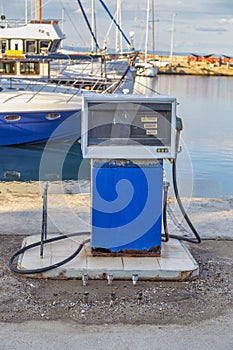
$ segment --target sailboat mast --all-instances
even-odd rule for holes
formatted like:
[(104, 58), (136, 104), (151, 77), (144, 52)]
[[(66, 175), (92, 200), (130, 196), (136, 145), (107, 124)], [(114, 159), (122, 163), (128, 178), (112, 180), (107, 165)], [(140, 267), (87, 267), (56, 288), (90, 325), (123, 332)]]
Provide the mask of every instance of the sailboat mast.
[(25, 0), (25, 24), (29, 23), (28, 22), (28, 7), (27, 0)]
[(35, 0), (32, 0), (31, 3), (31, 20), (35, 20)]
[(100, 4), (101, 3), (105, 10), (108, 14), (113, 22), (118, 28), (123, 37), (129, 46), (131, 46), (131, 43), (126, 36), (120, 27), (116, 20), (111, 13), (106, 5), (103, 0), (99, 0)]
[(151, 8), (152, 16), (152, 52), (154, 58), (155, 52), (155, 21), (154, 10), (155, 12), (154, 0), (152, 0), (152, 10)]
[(170, 64), (172, 65), (173, 52), (174, 40), (174, 36), (175, 22), (175, 18), (176, 14), (174, 13), (173, 12), (172, 18), (171, 33), (170, 51)]
[(41, 24), (42, 20), (42, 9), (41, 0), (38, 0), (37, 5), (38, 19), (38, 20)]
[[(115, 46), (115, 52), (118, 53), (119, 49), (118, 36), (119, 38), (119, 30), (117, 26), (116, 27), (116, 31)], [(117, 5), (116, 16), (116, 20), (118, 24), (119, 22), (119, 0), (117, 0)]]
[[(116, 38), (115, 51), (118, 52), (123, 52), (123, 42), (122, 35), (120, 35), (120, 31), (118, 27), (116, 25)], [(120, 29), (122, 27), (122, 23), (121, 6), (121, 0), (117, 0), (116, 20), (117, 24), (118, 22), (119, 24)]]
[[(91, 5), (91, 23), (92, 31), (95, 32), (94, 27), (95, 29), (94, 18), (94, 10), (95, 12), (94, 0), (92, 0)], [(91, 41), (91, 51), (94, 52), (94, 40), (92, 36)]]
[(95, 45), (96, 43), (96, 47), (99, 51), (100, 49), (100, 48), (98, 44), (97, 40), (91, 26), (91, 24), (90, 24), (85, 12), (83, 7), (81, 3), (81, 0), (77, 0), (78, 4), (79, 4), (80, 8), (85, 20), (88, 27), (88, 29), (89, 29), (93, 39), (94, 39)]
[(150, 7), (150, 0), (147, 0), (147, 9), (146, 24), (146, 30), (145, 45), (145, 58), (144, 60), (146, 63), (147, 59), (148, 43), (149, 27), (149, 23)]

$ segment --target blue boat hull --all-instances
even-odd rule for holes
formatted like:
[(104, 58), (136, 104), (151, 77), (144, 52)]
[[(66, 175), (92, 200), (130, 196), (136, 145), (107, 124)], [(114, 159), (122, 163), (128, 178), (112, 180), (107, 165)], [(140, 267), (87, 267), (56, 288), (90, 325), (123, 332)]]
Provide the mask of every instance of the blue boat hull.
[(56, 119), (49, 120), (45, 117), (52, 111), (46, 111), (15, 113), (8, 113), (11, 115), (20, 115), (20, 120), (16, 121), (7, 121), (5, 118), (7, 113), (0, 113), (0, 146), (8, 146), (32, 143), (42, 143), (49, 141), (53, 142), (60, 141), (74, 141), (79, 139), (81, 135), (81, 112), (79, 109), (70, 111), (65, 110), (61, 112), (57, 111), (53, 113), (59, 113), (60, 117)]

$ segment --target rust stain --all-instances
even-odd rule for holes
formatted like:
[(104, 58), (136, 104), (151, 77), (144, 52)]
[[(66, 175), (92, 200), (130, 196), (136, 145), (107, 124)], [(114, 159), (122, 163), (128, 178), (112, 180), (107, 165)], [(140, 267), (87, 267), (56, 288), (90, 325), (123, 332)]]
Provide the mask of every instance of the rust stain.
[(152, 247), (148, 250), (135, 250), (131, 249), (127, 250), (126, 249), (118, 252), (113, 252), (109, 249), (101, 248), (93, 248), (92, 250), (92, 254), (93, 256), (112, 257), (160, 257), (161, 255), (161, 247), (159, 246), (156, 246)]
[(67, 270), (65, 269), (60, 271), (59, 270), (58, 278), (65, 279), (67, 279)]

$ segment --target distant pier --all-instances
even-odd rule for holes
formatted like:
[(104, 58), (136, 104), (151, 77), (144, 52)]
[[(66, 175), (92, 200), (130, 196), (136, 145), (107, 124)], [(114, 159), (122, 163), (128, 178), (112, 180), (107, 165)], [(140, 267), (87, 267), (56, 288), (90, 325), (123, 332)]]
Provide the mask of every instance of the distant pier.
[(155, 63), (159, 68), (158, 74), (186, 75), (216, 76), (226, 76), (233, 77), (233, 59), (231, 58), (224, 57), (192, 56), (174, 56), (171, 58), (170, 56), (150, 55), (150, 61)]

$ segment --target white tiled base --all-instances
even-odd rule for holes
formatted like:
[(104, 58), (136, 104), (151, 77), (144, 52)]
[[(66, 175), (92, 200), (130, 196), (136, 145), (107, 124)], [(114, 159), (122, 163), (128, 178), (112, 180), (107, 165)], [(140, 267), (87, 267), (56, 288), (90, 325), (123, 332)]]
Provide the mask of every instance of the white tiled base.
[[(144, 280), (187, 280), (198, 276), (199, 272), (198, 265), (184, 244), (180, 241), (171, 238), (168, 242), (162, 242), (161, 257), (92, 257), (90, 246), (88, 242), (78, 255), (71, 261), (59, 267), (49, 271), (38, 274), (24, 274), (24, 276), (36, 278), (52, 278), (56, 279), (61, 278), (65, 279), (72, 278), (81, 278), (83, 273), (88, 273), (88, 279), (105, 279), (109, 272), (113, 274), (114, 279), (131, 279), (133, 274), (138, 274), (139, 279)], [(80, 243), (87, 239), (87, 236), (78, 236), (67, 239), (51, 243), (45, 245), (43, 258), (40, 258), (40, 247), (36, 247), (25, 252), (19, 258), (17, 268), (25, 270), (39, 268), (54, 264), (66, 258), (74, 252), (78, 247)], [(40, 240), (40, 236), (33, 235), (26, 238), (23, 242), (22, 246), (26, 246)], [(50, 234), (48, 238), (54, 237)]]

